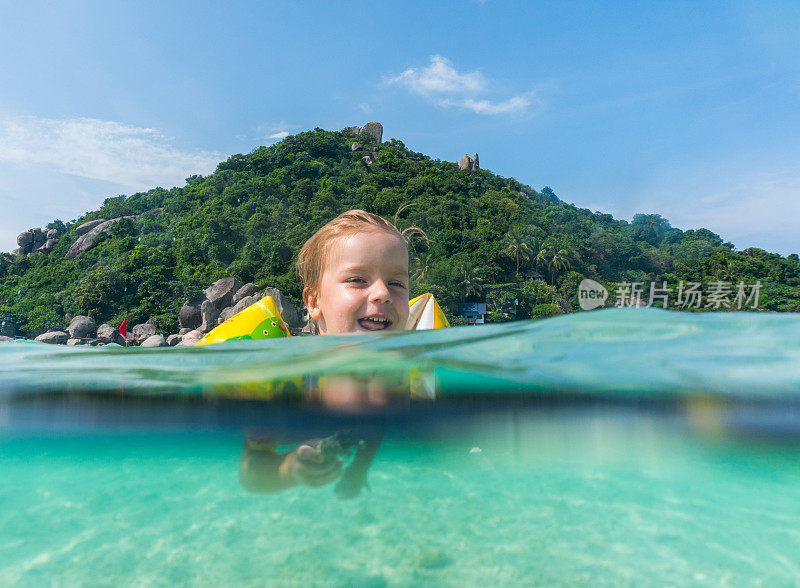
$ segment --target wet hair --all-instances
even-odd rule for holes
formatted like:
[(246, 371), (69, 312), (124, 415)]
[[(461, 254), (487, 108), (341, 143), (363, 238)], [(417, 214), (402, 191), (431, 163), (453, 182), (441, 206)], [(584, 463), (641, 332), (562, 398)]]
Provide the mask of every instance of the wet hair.
[(297, 262), (297, 269), (304, 286), (303, 293), (304, 301), (308, 293), (317, 292), (332, 247), (337, 239), (368, 231), (382, 231), (395, 236), (407, 247), (405, 237), (394, 224), (377, 215), (358, 209), (354, 209), (342, 213), (319, 229), (302, 247)]

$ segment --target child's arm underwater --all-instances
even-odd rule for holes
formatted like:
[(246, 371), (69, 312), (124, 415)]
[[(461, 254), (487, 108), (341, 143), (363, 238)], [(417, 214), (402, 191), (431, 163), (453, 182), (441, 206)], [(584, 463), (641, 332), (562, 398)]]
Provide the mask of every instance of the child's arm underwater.
[(279, 492), (300, 484), (317, 487), (330, 483), (341, 475), (343, 461), (337, 457), (329, 458), (323, 455), (319, 448), (307, 443), (288, 453), (280, 454), (276, 452), (277, 443), (259, 442), (248, 436), (245, 440), (241, 458), (240, 471), (240, 482), (246, 490), (256, 493), (272, 493)]

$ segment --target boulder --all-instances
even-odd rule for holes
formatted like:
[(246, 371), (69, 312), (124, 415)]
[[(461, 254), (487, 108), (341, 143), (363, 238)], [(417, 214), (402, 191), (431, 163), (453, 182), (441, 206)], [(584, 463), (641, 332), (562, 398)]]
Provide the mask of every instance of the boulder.
[(226, 308), (220, 312), (218, 320), (218, 325), (227, 320), (261, 299), (261, 297), (257, 295), (248, 296), (241, 299), (238, 303), (233, 306)]
[(57, 229), (53, 228), (54, 229), (48, 229), (46, 233), (47, 240), (52, 239), (56, 239), (59, 237), (59, 233)]
[(111, 226), (122, 219), (126, 219), (137, 220), (144, 216), (156, 214), (160, 214), (163, 209), (156, 208), (141, 214), (124, 216), (109, 220), (105, 220), (99, 219), (95, 221), (90, 221), (79, 226), (76, 230), (80, 236), (73, 244), (65, 255), (65, 259), (73, 259), (93, 246), (95, 240), (101, 232), (110, 233)]
[(291, 302), (283, 295), (281, 291), (275, 288), (265, 288), (263, 294), (271, 296), (275, 302), (281, 316), (288, 326), (292, 328), (299, 328), (302, 323), (298, 312)]
[(212, 304), (218, 309), (222, 309), (230, 306), (234, 294), (242, 287), (242, 283), (234, 276), (219, 279), (211, 286), (203, 291), (206, 296), (206, 300)]
[(373, 121), (365, 124), (361, 129), (360, 134), (368, 134), (375, 138), (377, 143), (382, 143), (382, 138), (383, 128), (380, 122)]
[(179, 336), (182, 336), (194, 329), (185, 328), (181, 328), (178, 333)]
[(235, 294), (232, 299), (231, 304), (234, 305), (238, 304), (239, 301), (246, 297), (254, 295), (258, 290), (258, 286), (253, 283), (248, 283), (241, 287)]
[(176, 346), (193, 346), (203, 337), (203, 333), (199, 330), (192, 330), (183, 336), (181, 340)]
[(459, 170), (470, 170), (473, 164), (473, 160), (466, 154), (464, 154), (459, 163)]
[(141, 343), (141, 347), (166, 347), (167, 343), (164, 337), (160, 334), (154, 334), (146, 339)]
[(71, 338), (95, 338), (97, 331), (97, 326), (95, 321), (91, 317), (78, 315), (71, 320), (67, 331)]
[(373, 160), (371, 156), (370, 155), (366, 155), (362, 157), (362, 159), (367, 166), (372, 166), (373, 162)]
[(206, 333), (213, 329), (217, 324), (217, 320), (219, 316), (219, 311), (215, 305), (209, 300), (203, 300), (201, 307), (202, 322), (199, 329), (202, 333)]
[(182, 329), (190, 330), (199, 328), (202, 323), (201, 306), (201, 301), (186, 301), (179, 311), (179, 323)]
[(9, 337), (2, 335), (0, 335), (0, 342), (6, 342), (13, 341), (15, 340), (11, 337)]
[(43, 244), (47, 240), (46, 233), (40, 228), (34, 228), (29, 231), (33, 233), (33, 241), (34, 247)]
[(37, 251), (42, 251), (40, 252), (48, 253), (54, 249), (59, 239), (54, 238), (50, 238), (43, 244), (34, 250)]
[(19, 257), (23, 256), (24, 255), (22, 247), (14, 249), (10, 252), (12, 256)]
[(166, 339), (166, 344), (171, 347), (176, 346), (181, 341), (182, 337), (181, 335), (175, 334), (171, 334), (173, 335), (169, 335)]
[(474, 153), (472, 160), (473, 161), (472, 168), (473, 170), (477, 170), (480, 169), (479, 166), (479, 157), (477, 153)]
[(68, 342), (69, 336), (66, 332), (60, 331), (50, 331), (36, 337), (35, 341), (52, 344), (64, 344)]
[(23, 249), (27, 246), (33, 243), (34, 237), (33, 232), (27, 231), (18, 235), (17, 240), (18, 245)]
[(91, 338), (71, 338), (67, 340), (66, 345), (70, 346), (74, 346), (89, 345), (93, 342)]
[(131, 334), (134, 341), (138, 344), (140, 344), (148, 338), (155, 334), (156, 330), (155, 326), (149, 322), (144, 323), (136, 325), (131, 329)]
[(351, 151), (358, 151), (364, 148), (363, 147), (360, 143), (359, 143), (355, 142), (351, 144)]
[(79, 235), (84, 235), (92, 229), (107, 221), (104, 219), (98, 219), (89, 221), (80, 225), (76, 228), (76, 233)]
[(119, 330), (109, 325), (104, 323), (97, 328), (97, 332), (96, 334), (97, 338), (100, 342), (105, 344), (114, 343), (121, 345), (125, 345), (125, 340), (119, 331)]

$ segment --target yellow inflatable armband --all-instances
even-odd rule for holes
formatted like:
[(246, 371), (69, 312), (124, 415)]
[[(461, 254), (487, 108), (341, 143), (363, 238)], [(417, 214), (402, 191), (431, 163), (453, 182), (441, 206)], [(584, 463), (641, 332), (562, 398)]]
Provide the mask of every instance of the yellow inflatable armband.
[(274, 338), (290, 336), (289, 330), (282, 318), (272, 297), (269, 294), (219, 325), (198, 341), (197, 345), (202, 345), (218, 343), (229, 341)]
[(409, 317), (406, 326), (406, 330), (423, 330), (443, 328), (450, 326), (442, 310), (431, 293), (426, 293), (409, 301)]

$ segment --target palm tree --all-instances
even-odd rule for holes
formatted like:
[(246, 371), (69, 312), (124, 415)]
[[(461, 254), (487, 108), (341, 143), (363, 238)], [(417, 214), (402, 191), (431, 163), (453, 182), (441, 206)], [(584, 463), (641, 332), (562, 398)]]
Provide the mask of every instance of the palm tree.
[(463, 299), (469, 298), (471, 296), (480, 297), (483, 293), (483, 279), (479, 276), (475, 267), (468, 263), (463, 263), (458, 266), (456, 275), (457, 283), (457, 287)]
[(552, 257), (547, 261), (551, 271), (551, 285), (553, 285), (555, 276), (560, 269), (564, 269), (570, 266), (569, 254), (567, 250), (562, 248), (556, 252), (552, 253)]
[(424, 252), (416, 253), (416, 252), (411, 255), (411, 268), (410, 277), (414, 280), (421, 283), (427, 283), (428, 276), (433, 262), (433, 259), (429, 252)]
[(506, 234), (504, 242), (505, 246), (501, 253), (516, 261), (516, 272), (517, 278), (519, 278), (520, 262), (526, 263), (530, 258), (532, 251), (528, 241), (528, 237), (521, 231), (517, 228), (514, 228)]

